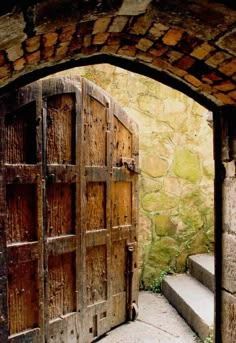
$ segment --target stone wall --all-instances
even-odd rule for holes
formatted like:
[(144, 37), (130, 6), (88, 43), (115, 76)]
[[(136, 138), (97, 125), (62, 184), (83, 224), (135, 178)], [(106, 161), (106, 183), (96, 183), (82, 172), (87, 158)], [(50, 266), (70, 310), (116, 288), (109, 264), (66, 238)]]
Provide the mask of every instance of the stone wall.
[(160, 272), (172, 270), (180, 272), (185, 270), (187, 255), (212, 251), (214, 238), (213, 207), (213, 142), (212, 131), (206, 120), (207, 110), (183, 94), (151, 79), (127, 71), (110, 65), (98, 65), (78, 68), (70, 71), (89, 79), (104, 89), (120, 103), (130, 117), (134, 119), (139, 125), (140, 155), (141, 174), (140, 179), (140, 228), (139, 234), (141, 281), (141, 286), (148, 288), (154, 280), (159, 278)]

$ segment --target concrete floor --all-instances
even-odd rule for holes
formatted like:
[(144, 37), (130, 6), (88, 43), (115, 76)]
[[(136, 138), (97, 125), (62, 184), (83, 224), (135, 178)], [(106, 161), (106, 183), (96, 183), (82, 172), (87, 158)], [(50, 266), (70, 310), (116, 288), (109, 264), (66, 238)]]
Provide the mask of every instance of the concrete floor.
[(140, 292), (139, 299), (139, 314), (138, 319), (134, 322), (126, 323), (111, 331), (104, 337), (98, 340), (101, 343), (180, 343), (195, 343), (198, 341), (195, 334), (175, 310), (162, 295), (145, 292)]

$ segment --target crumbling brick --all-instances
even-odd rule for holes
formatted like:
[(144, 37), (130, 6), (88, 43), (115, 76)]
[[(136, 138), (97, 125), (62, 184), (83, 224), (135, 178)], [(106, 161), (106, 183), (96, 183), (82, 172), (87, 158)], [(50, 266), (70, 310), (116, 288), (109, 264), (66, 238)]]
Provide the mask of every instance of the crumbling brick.
[(109, 35), (109, 33), (99, 33), (95, 35), (93, 39), (93, 44), (97, 45), (101, 45), (105, 43)]
[(62, 28), (62, 30), (59, 36), (59, 41), (62, 42), (71, 41), (72, 37), (76, 30), (76, 25), (74, 24), (72, 25), (70, 25)]
[(152, 19), (149, 18), (145, 16), (140, 16), (137, 20), (133, 26), (131, 30), (131, 33), (139, 35), (145, 35), (148, 30), (150, 27), (152, 23)]
[(95, 21), (92, 34), (102, 33), (106, 32), (110, 23), (111, 19), (110, 17), (102, 17), (104, 18), (100, 18)]
[(38, 50), (40, 47), (41, 36), (39, 35), (32, 37), (27, 39), (25, 42), (25, 48), (28, 53), (31, 53)]
[(51, 33), (44, 34), (43, 37), (43, 43), (44, 47), (48, 47), (52, 46), (56, 44), (58, 38), (58, 34), (55, 32), (49, 32)]
[(168, 31), (162, 39), (163, 43), (169, 46), (173, 46), (177, 45), (177, 44), (180, 40), (182, 36), (184, 31), (183, 30), (173, 29), (169, 29)]
[(111, 32), (122, 32), (122, 31), (127, 23), (129, 18), (130, 17), (124, 16), (119, 16), (114, 18), (112, 23), (108, 31)]
[(141, 38), (138, 43), (136, 47), (140, 50), (144, 51), (144, 52), (148, 50), (153, 44), (154, 43), (150, 40), (145, 38)]

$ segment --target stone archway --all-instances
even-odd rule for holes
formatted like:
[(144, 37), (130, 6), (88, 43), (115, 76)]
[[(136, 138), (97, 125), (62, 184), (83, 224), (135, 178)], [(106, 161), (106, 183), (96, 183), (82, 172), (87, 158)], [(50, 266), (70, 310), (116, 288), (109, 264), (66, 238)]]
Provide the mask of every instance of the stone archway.
[[(89, 2), (85, 0), (76, 1), (66, 0), (36, 1), (11, 1), (1, 7), (0, 26), (0, 78), (1, 94), (8, 90), (13, 91), (16, 85), (22, 85), (55, 71), (78, 65), (105, 62), (112, 63), (151, 77), (182, 91), (214, 112), (214, 143), (215, 153), (216, 243), (217, 274), (216, 311), (216, 340), (226, 342), (235, 340), (235, 304), (236, 300), (234, 296), (236, 280), (235, 276), (236, 262), (234, 256), (235, 242), (235, 213), (234, 208), (235, 186), (235, 120), (233, 116), (235, 111), (236, 97), (235, 73), (236, 69), (235, 25), (236, 17), (235, 5), (225, 4), (219, 0), (202, 2), (198, 0), (188, 1), (184, 7), (181, 1), (168, 0), (133, 2), (129, 0), (120, 1), (96, 0)], [(4, 280), (5, 270), (3, 265), (0, 277)], [(222, 309), (221, 307), (222, 294), (224, 300)], [(3, 325), (6, 319), (1, 318)], [(221, 264), (223, 256), (223, 269)], [(223, 244), (221, 239), (223, 234)]]

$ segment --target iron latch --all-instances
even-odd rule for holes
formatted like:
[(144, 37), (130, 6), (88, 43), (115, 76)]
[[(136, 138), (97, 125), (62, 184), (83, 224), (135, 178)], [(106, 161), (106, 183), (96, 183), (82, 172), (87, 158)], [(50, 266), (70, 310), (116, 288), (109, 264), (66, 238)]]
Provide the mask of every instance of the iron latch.
[(140, 169), (136, 167), (135, 162), (135, 160), (133, 158), (121, 157), (120, 161), (120, 165), (121, 167), (124, 166), (126, 168), (130, 171), (134, 173), (140, 174)]

